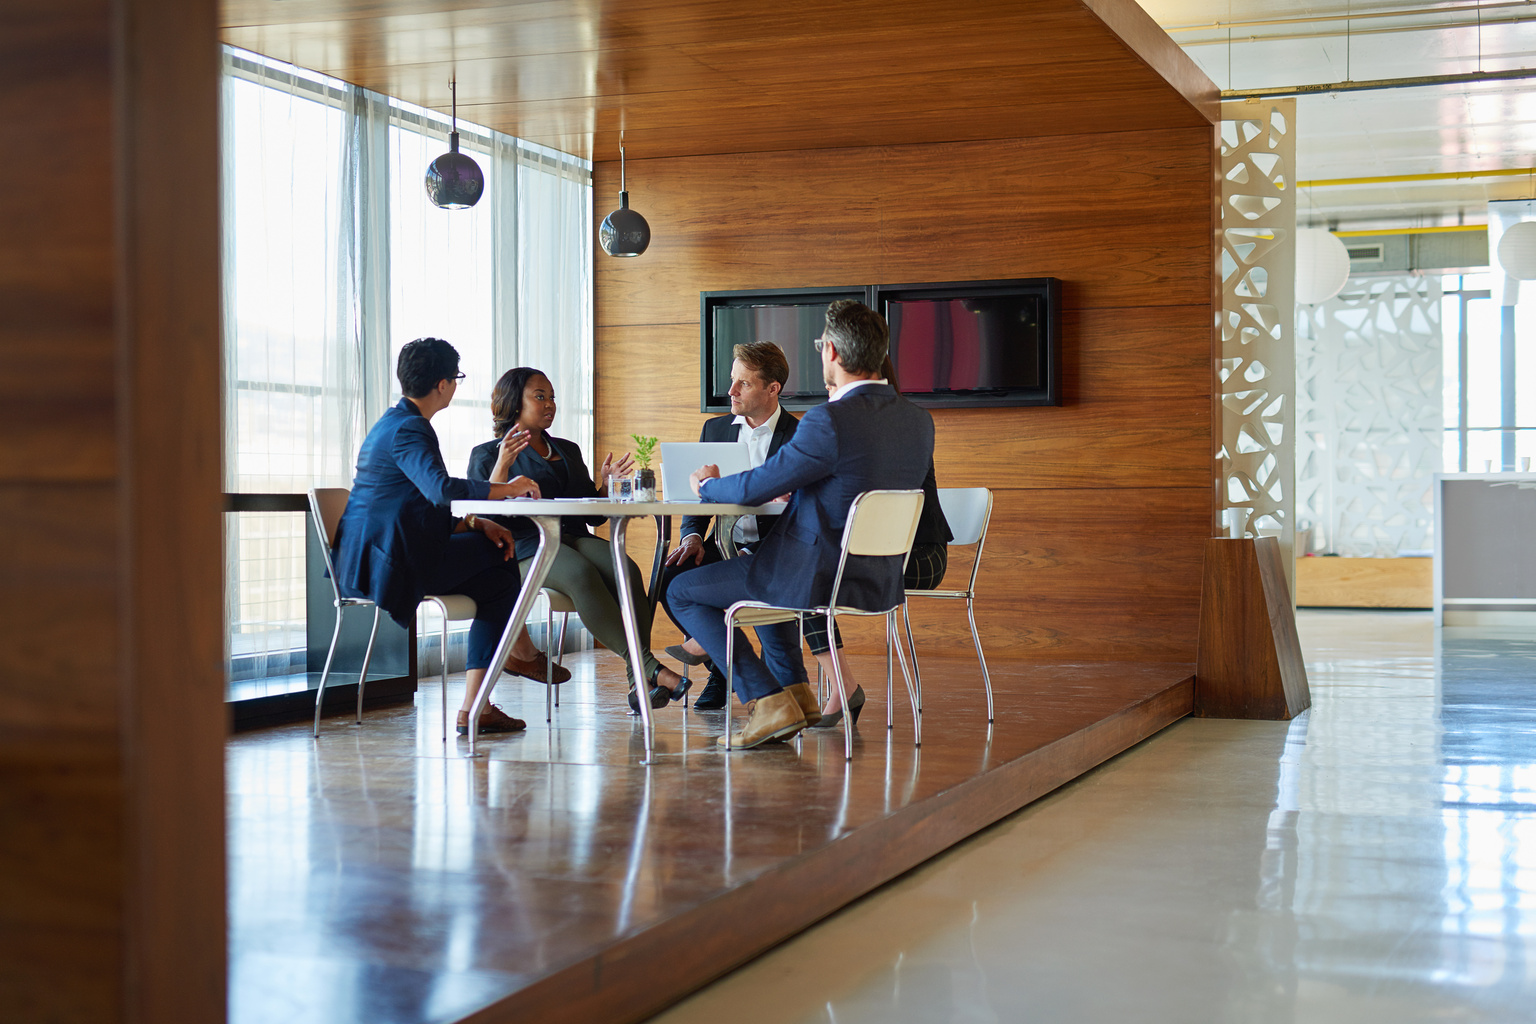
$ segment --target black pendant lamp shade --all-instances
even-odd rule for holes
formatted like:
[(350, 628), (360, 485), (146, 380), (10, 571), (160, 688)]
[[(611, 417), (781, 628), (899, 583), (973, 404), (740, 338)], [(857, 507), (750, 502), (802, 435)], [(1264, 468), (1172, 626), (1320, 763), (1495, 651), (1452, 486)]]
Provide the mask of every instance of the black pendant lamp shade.
[(599, 232), (600, 245), (607, 254), (614, 257), (636, 257), (645, 252), (650, 242), (651, 232), (648, 224), (643, 216), (629, 207), (625, 178), (624, 149), (621, 140), (621, 180), (620, 207), (609, 214), (601, 224)]
[(436, 206), (447, 209), (463, 209), (475, 206), (485, 190), (483, 173), (473, 158), (459, 151), (459, 135), (456, 129), (456, 82), (450, 82), (453, 95), (452, 122), (449, 152), (437, 157), (428, 167), (425, 179), (425, 187), (430, 200)]

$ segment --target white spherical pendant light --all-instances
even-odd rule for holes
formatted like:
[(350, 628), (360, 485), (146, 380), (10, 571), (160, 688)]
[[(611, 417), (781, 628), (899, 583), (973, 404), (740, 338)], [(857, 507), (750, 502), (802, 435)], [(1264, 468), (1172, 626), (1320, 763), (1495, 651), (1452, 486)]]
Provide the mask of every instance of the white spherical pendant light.
[(1536, 221), (1522, 221), (1512, 225), (1503, 232), (1497, 250), (1498, 263), (1509, 276), (1522, 281), (1536, 280)]
[(1296, 255), (1295, 302), (1315, 306), (1337, 295), (1348, 281), (1350, 270), (1350, 258), (1345, 244), (1328, 230), (1316, 228), (1305, 228), (1296, 230)]

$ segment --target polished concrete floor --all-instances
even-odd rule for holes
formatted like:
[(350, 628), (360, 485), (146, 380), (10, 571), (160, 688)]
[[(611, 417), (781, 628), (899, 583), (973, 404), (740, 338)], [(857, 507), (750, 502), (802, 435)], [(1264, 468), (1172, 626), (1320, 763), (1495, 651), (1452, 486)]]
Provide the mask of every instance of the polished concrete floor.
[(1536, 1020), (1536, 632), (1434, 628), (1428, 613), (1302, 612), (1298, 616), (1315, 706), (1291, 723), (1185, 720), (876, 892), (656, 1018), (652, 1023), (1073, 1022), (1507, 1022)]

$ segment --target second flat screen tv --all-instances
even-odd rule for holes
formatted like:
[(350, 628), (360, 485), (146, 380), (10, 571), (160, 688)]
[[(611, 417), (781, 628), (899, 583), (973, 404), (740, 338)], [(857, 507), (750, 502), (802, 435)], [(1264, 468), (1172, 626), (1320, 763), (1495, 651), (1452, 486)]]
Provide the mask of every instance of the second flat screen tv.
[(918, 404), (933, 406), (1060, 405), (1059, 282), (1053, 278), (875, 287), (874, 307), (885, 316), (890, 329), (890, 351), (902, 393)]

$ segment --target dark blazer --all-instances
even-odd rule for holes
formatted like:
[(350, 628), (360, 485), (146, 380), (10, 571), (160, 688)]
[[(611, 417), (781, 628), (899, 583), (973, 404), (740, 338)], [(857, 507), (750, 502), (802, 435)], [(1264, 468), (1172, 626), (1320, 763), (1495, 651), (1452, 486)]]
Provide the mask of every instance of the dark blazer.
[[(700, 491), (706, 501), (759, 505), (787, 492), (793, 494), (779, 525), (751, 557), (746, 597), (789, 607), (811, 607), (829, 600), (840, 554), (840, 544), (849, 507), (857, 494), (872, 489), (921, 489), (933, 457), (934, 429), (930, 415), (900, 396), (887, 384), (870, 384), (803, 414), (794, 437), (760, 468), (705, 482)], [(902, 558), (850, 558), (840, 603), (871, 609), (893, 606), (903, 601)]]
[(489, 484), (450, 477), (444, 465), (436, 432), (412, 402), (403, 398), (377, 421), (361, 446), (350, 496), (339, 525), (335, 566), (342, 594), (372, 599), (398, 623), (408, 629), (425, 591), (422, 581), (444, 560), (456, 521), (448, 508), (452, 500), (488, 498)]
[[(509, 477), (525, 476), (539, 484), (541, 498), (597, 498), (598, 493), (578, 445), (569, 440), (545, 434), (552, 448), (560, 454), (560, 459), (548, 462), (530, 446), (518, 454), (509, 470)], [(524, 517), (496, 517), (513, 533), (516, 543), (515, 553), (518, 560), (532, 558), (537, 550), (539, 534), (536, 527)], [(487, 480), (496, 462), (499, 440), (493, 440), (472, 448), (467, 475), (472, 480)], [(561, 516), (561, 537), (591, 537), (588, 525), (601, 525), (605, 517), (587, 517)]]
[(938, 498), (934, 464), (931, 458), (922, 487), (925, 499), (923, 508), (914, 538), (914, 544), (948, 544), (954, 536), (945, 516)]
[[(734, 423), (735, 415), (728, 414), (711, 418), (702, 426), (700, 442), (735, 442), (739, 435), (739, 425)], [(795, 416), (781, 407), (779, 418), (769, 442), (768, 457), (772, 457), (794, 434), (799, 424)], [(692, 515), (683, 517), (679, 539), (695, 533), (705, 540), (710, 539), (713, 528), (712, 517), (703, 515)], [(758, 526), (760, 541), (766, 538), (776, 526), (778, 517), (759, 517)]]

